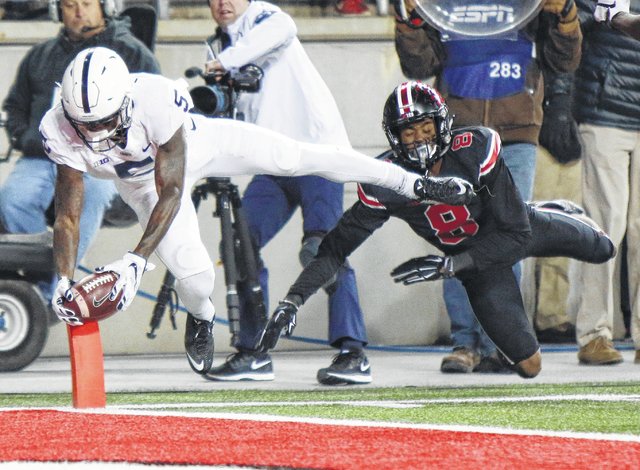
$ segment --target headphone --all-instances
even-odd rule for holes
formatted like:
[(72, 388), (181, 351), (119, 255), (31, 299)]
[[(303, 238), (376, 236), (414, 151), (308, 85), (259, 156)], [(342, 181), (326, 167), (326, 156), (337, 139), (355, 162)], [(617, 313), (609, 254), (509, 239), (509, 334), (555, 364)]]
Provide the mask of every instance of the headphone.
[[(110, 18), (116, 16), (118, 8), (117, 0), (99, 0), (103, 15), (105, 19)], [(49, 16), (52, 21), (57, 22), (62, 22), (62, 15), (61, 0), (49, 0), (48, 3)]]

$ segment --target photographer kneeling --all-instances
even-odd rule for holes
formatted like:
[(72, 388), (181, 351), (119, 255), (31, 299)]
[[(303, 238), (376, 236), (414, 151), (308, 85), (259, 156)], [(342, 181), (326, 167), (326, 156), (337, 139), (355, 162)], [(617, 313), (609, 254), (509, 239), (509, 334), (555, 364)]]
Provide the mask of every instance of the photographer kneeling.
[[(345, 146), (350, 145), (346, 130), (334, 99), (297, 38), (297, 28), (291, 17), (276, 6), (266, 2), (242, 0), (210, 0), (211, 13), (218, 26), (215, 34), (207, 39), (209, 60), (205, 65), (206, 73), (221, 78), (228, 72), (253, 64), (261, 68), (265, 74), (259, 91), (239, 94), (238, 109), (248, 121), (304, 142)], [(312, 259), (323, 236), (335, 226), (343, 211), (343, 185), (315, 176), (285, 177), (258, 175), (253, 178), (246, 189), (242, 201), (254, 244), (258, 251), (268, 243), (288, 221), (298, 206), (302, 209), (303, 223), (302, 246), (298, 256), (303, 264)], [(329, 385), (371, 383), (371, 371), (363, 351), (367, 338), (353, 270), (346, 264), (341, 267), (333, 281), (324, 288), (329, 295), (329, 343), (340, 350), (329, 367), (318, 370), (318, 382)], [(270, 356), (255, 351), (255, 344), (268, 319), (252, 310), (246, 286), (240, 285), (241, 306), (239, 351), (228, 358), (226, 362), (210, 371), (208, 377), (215, 380), (273, 380), (274, 374)], [(268, 272), (261, 262), (260, 281), (268, 305)]]

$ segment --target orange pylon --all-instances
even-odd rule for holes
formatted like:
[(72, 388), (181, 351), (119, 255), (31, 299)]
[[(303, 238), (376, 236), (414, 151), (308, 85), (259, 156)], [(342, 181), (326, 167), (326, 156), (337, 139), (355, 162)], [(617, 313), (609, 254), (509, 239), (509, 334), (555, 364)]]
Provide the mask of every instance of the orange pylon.
[(91, 321), (79, 326), (73, 326), (67, 325), (71, 365), (73, 408), (104, 408), (106, 404), (106, 398), (104, 374), (104, 360), (99, 327), (97, 322)]

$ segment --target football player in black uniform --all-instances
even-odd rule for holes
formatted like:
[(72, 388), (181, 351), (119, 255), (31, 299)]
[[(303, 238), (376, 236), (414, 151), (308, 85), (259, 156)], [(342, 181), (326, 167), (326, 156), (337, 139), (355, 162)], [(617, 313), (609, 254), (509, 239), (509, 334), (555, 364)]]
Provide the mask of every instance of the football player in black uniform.
[(336, 227), (325, 237), (313, 262), (306, 267), (275, 311), (263, 333), (259, 348), (273, 349), (282, 331), (289, 336), (295, 326), (297, 309), (327, 281), (352, 252), (392, 216), (399, 217), (408, 223), (416, 234), (425, 239), (444, 254), (411, 259), (394, 269), (391, 274), (395, 281), (409, 284), (455, 276), (462, 281), (478, 321), (516, 372), (526, 378), (537, 376), (541, 368), (541, 357), (537, 340), (525, 312), (518, 283), (512, 269), (514, 264), (526, 257), (565, 256), (592, 263), (603, 263), (615, 254), (614, 244), (577, 206), (567, 201), (524, 203), (514, 184), (511, 175), (500, 156), (501, 143), (497, 132), (485, 127), (452, 128), (452, 118), (442, 97), (433, 87), (417, 81), (409, 81), (398, 86), (387, 100), (384, 111), (383, 126), (392, 149), (382, 156), (405, 168), (430, 175), (455, 176), (472, 183), (477, 196), (464, 205), (449, 205), (432, 201), (411, 201), (383, 188), (366, 185), (358, 186), (359, 200), (343, 216)]

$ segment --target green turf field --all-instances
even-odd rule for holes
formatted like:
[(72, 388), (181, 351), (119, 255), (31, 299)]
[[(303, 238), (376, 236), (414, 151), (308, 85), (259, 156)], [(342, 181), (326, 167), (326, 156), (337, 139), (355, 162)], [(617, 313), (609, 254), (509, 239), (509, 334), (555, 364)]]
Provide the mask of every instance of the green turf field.
[[(201, 412), (261, 414), (288, 416), (449, 425), (494, 426), (518, 429), (612, 433), (640, 435), (640, 382), (617, 382), (611, 383), (500, 386), (453, 388), (335, 388), (301, 392), (289, 391), (234, 391), (163, 393), (111, 393), (107, 395), (108, 407), (147, 408), (185, 412)], [(5, 394), (0, 397), (0, 407), (70, 407), (71, 394)]]

